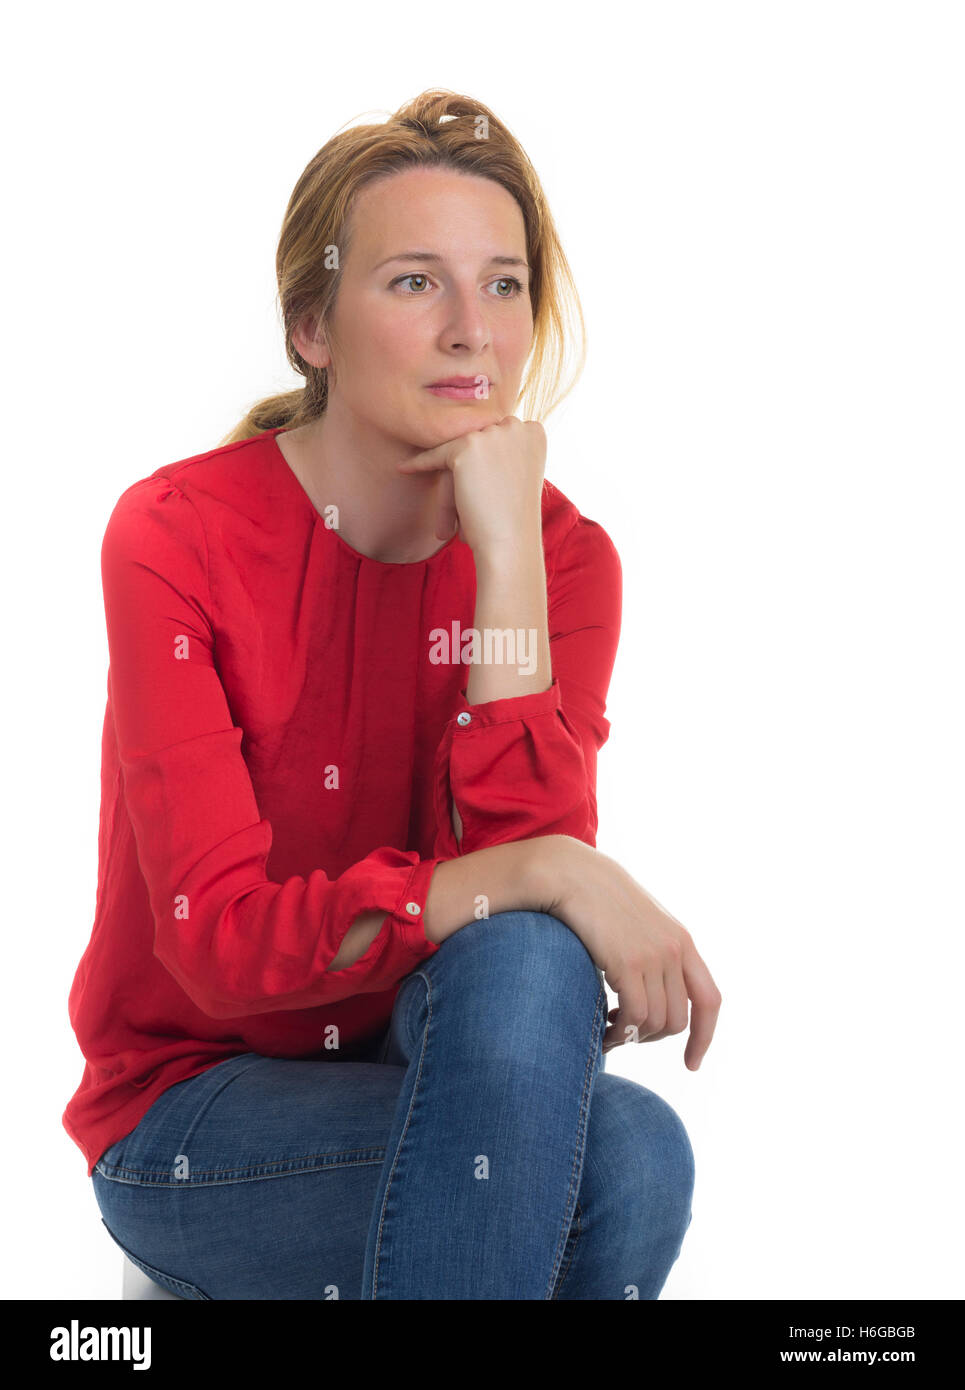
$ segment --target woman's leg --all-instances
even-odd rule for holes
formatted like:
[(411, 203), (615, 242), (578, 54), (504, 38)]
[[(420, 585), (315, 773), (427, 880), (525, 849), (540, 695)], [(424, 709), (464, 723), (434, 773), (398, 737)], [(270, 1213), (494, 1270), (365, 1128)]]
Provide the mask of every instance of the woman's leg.
[(191, 1299), (360, 1299), (366, 1237), (405, 1068), (370, 1061), (288, 1060), (248, 1053), (223, 1062), (164, 1091), (133, 1132), (107, 1150), (91, 1175), (95, 1194), (108, 1233), (161, 1285)]
[(401, 986), (394, 1010), (384, 1058), (406, 1068), (373, 1210), (363, 1277), (364, 1299), (551, 1299), (574, 1243), (569, 1238), (581, 1182), (593, 1083), (602, 1066), (601, 1042), (608, 1002), (602, 979), (584, 945), (565, 923), (548, 914), (519, 910), (472, 922), (451, 935)]
[(678, 1255), (691, 1220), (695, 1170), (693, 1151), (684, 1125), (670, 1105), (649, 1089), (618, 1075), (602, 1071), (595, 1077), (581, 1187), (563, 1268), (553, 1296), (557, 1300), (656, 1300)]
[(370, 1061), (290, 1060), (243, 1053), (170, 1088), (160, 1096), (133, 1132), (102, 1154), (91, 1179), (105, 1225), (116, 1242), (162, 1285), (195, 1299), (450, 1298), (657, 1298), (688, 1223), (692, 1160), (683, 1127), (669, 1107), (651, 1092), (602, 1071), (601, 1041), (607, 1001), (600, 976), (577, 936), (555, 917), (515, 911), (465, 926), (402, 984), (381, 1050), (373, 1044)]

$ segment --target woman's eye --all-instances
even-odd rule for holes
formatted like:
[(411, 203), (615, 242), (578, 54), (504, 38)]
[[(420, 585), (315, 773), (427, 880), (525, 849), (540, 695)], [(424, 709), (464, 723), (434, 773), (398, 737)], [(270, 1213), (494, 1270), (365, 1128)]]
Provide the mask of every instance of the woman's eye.
[(407, 280), (416, 280), (427, 281), (428, 277), (423, 274), (417, 273), (411, 273), (401, 277), (392, 283), (397, 284)]
[(500, 284), (507, 284), (515, 287), (515, 293), (511, 295), (499, 295), (496, 297), (511, 298), (515, 297), (523, 292), (523, 286), (520, 280), (514, 277), (504, 277), (493, 283)]
[[(497, 285), (508, 285), (513, 287), (513, 293), (507, 294), (498, 293), (495, 297), (510, 299), (514, 298), (523, 293), (524, 288), (521, 281), (515, 277), (502, 277), (493, 283)], [(413, 272), (399, 277), (393, 281), (393, 285), (401, 284), (407, 281), (416, 281), (428, 283), (428, 278), (425, 274)], [(419, 296), (424, 292), (421, 288), (407, 290), (408, 295)]]

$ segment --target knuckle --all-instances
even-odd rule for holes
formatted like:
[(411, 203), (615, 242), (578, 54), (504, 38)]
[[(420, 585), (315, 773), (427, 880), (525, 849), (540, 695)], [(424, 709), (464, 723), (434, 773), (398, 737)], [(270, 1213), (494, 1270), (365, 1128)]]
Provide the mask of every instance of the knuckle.
[(636, 947), (632, 959), (628, 961), (631, 969), (643, 971), (653, 968), (659, 961), (659, 954), (651, 945), (643, 944)]

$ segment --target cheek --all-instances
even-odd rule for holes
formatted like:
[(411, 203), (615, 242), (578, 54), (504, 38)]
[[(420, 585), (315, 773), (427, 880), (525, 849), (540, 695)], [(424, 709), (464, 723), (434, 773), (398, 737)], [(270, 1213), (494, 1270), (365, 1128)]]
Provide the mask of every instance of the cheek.
[(496, 344), (496, 359), (503, 372), (517, 372), (521, 371), (531, 346), (532, 334), (524, 328), (517, 330), (510, 330), (504, 333)]
[(362, 338), (365, 345), (361, 355), (371, 372), (388, 379), (385, 384), (389, 386), (393, 380), (400, 382), (406, 381), (418, 367), (426, 352), (425, 336), (414, 321), (394, 320), (383, 318), (369, 325)]
[(523, 356), (527, 353), (532, 343), (533, 331), (533, 323), (531, 313), (520, 312), (519, 316), (503, 326), (501, 337), (504, 351), (509, 355), (516, 357)]
[(360, 296), (354, 300), (345, 316), (345, 325), (340, 334), (347, 355), (361, 369), (369, 373), (397, 371), (400, 362), (414, 362), (420, 334), (414, 316), (408, 317), (402, 313), (393, 313), (391, 306)]

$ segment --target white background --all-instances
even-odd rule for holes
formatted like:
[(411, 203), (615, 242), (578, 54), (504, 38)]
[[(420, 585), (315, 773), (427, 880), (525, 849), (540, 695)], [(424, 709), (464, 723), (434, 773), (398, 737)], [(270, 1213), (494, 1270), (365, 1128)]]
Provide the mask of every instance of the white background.
[(961, 1100), (963, 763), (962, 516), (965, 215), (962, 7), (937, 3), (668, 3), (522, 6), (494, 3), (437, 8), (300, 4), (49, 5), (8, 19), (4, 247), (4, 458), (6, 891), (3, 1026), (5, 1156), (3, 1297), (118, 1298), (122, 1257), (102, 1227), (83, 1158), (60, 1124), (84, 1065), (67, 1017), (67, 995), (95, 907), (100, 745), (108, 669), (98, 550), (119, 493), (160, 466), (214, 447), (256, 398), (299, 383), (286, 364), (274, 276), (275, 245), (292, 185), (318, 148), (345, 124), (380, 119), (425, 88), (440, 86), (478, 98), (509, 124), (538, 169), (579, 288), (589, 333), (589, 365), (574, 393), (548, 420), (548, 476), (614, 539), (624, 564), (624, 627), (607, 710), (613, 733), (599, 760), (599, 842), (690, 930), (724, 997), (716, 1037), (697, 1074), (682, 1066), (686, 1035), (610, 1053), (607, 1066), (659, 1092), (684, 1119), (697, 1157), (693, 1222), (663, 1299), (962, 1298)]

